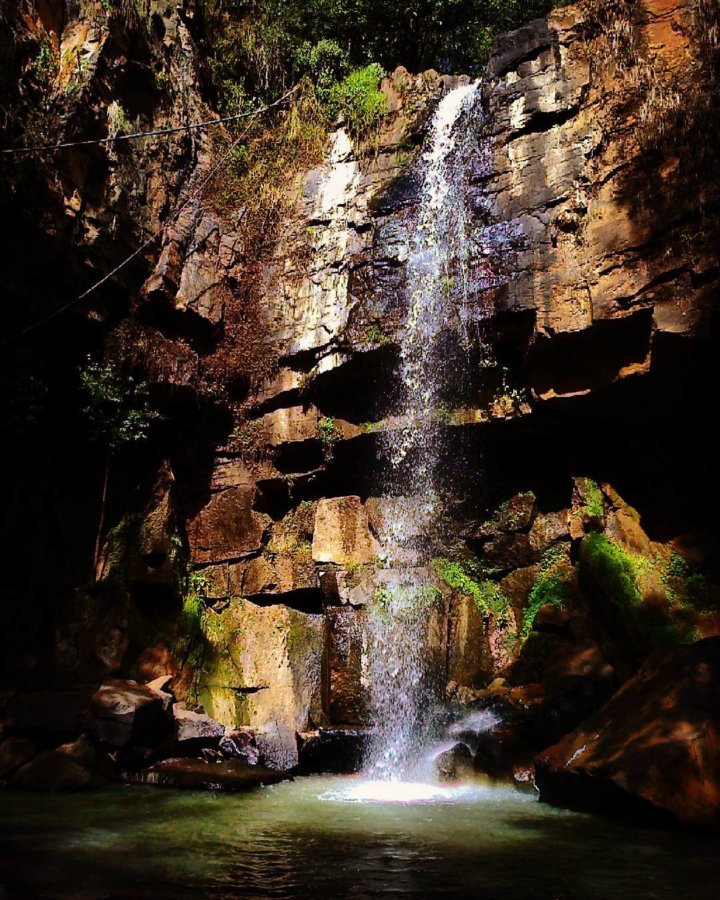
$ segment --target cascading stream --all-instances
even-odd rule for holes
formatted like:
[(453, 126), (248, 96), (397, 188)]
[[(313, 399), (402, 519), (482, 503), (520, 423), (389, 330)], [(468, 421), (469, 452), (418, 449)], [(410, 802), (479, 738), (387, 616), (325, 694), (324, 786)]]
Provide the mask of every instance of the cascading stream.
[(416, 779), (423, 745), (432, 729), (432, 709), (437, 706), (436, 662), (432, 648), (443, 643), (432, 639), (444, 625), (437, 607), (438, 594), (429, 577), (427, 549), (438, 523), (438, 470), (443, 461), (442, 384), (452, 373), (441, 349), (441, 336), (451, 328), (462, 341), (468, 318), (468, 279), (471, 245), (467, 199), (473, 131), (469, 117), (478, 114), (479, 84), (473, 83), (454, 88), (442, 98), (435, 113), (421, 164), (422, 186), (408, 251), (406, 293), (408, 305), (399, 366), (400, 413), (397, 427), (385, 433), (382, 450), (388, 467), (382, 486), (384, 495), (395, 498), (380, 537), (386, 568), (378, 572), (378, 588), (370, 612), (367, 640), (366, 673), (376, 733), (365, 766), (366, 775), (379, 780), (399, 781)]

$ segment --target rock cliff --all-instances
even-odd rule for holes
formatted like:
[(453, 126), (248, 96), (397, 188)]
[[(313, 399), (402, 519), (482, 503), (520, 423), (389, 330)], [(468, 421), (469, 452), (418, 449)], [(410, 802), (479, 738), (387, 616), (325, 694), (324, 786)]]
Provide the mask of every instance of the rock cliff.
[[(368, 726), (366, 610), (389, 577), (377, 539), (398, 498), (381, 495), (375, 470), (384, 433), (399, 428), (397, 365), (404, 319), (409, 236), (418, 199), (417, 167), (429, 118), (440, 97), (464, 78), (398, 69), (383, 81), (388, 114), (374, 139), (358, 143), (340, 121), (319, 153), (286, 172), (277, 205), (235, 201), (222, 173), (202, 187), (232, 141), (220, 127), (4, 160), (3, 183), (18, 229), (5, 245), (10, 332), (56, 310), (156, 232), (159, 239), (93, 295), (9, 347), (5, 378), (13, 388), (23, 379), (51, 410), (37, 423), (27, 417), (34, 395), (13, 421), (18, 477), (10, 489), (7, 544), (22, 561), (9, 586), (9, 633), (28, 635), (8, 658), (9, 686), (24, 688), (60, 671), (66, 679), (174, 674), (176, 693), (227, 726), (252, 726), (266, 762), (288, 768), (298, 761), (298, 733)], [(713, 76), (697, 8), (688, 0), (645, 0), (613, 19), (591, 4), (565, 8), (498, 41), (482, 86), (482, 102), (468, 121), (473, 159), (466, 175), (473, 235), (464, 301), (470, 312), (447, 321), (446, 353), (463, 356), (462, 379), (444, 379), (442, 420), (447, 448), (443, 527), (429, 537), (422, 562), (439, 600), (433, 649), (448, 700), (459, 705), (494, 705), (519, 726), (525, 751), (540, 751), (596, 710), (657, 646), (717, 633), (714, 454), (706, 400), (716, 385), (718, 184), (706, 161), (715, 125), (693, 107)], [(193, 4), (152, 1), (147, 19), (108, 12), (102, 3), (67, 16), (62, 3), (22, 4), (0, 23), (13, 32), (11, 70), (32, 68), (44, 46), (57, 69), (39, 132), (72, 139), (106, 136), (128, 119), (136, 130), (159, 130), (214, 116), (193, 22)], [(61, 407), (79, 362), (103, 342), (141, 367), (161, 415), (152, 449), (127, 455), (111, 498), (107, 533), (94, 585), (84, 588), (100, 464), (76, 417), (64, 423)], [(32, 621), (51, 595), (64, 598), (44, 628)], [(42, 86), (11, 99), (25, 117)], [(456, 337), (469, 320), (469, 345)], [(26, 504), (31, 485), (42, 500)]]

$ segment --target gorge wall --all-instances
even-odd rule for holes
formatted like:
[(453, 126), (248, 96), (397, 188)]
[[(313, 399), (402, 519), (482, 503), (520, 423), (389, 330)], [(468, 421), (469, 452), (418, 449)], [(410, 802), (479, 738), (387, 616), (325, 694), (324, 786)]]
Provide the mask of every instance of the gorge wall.
[[(19, 562), (7, 582), (7, 688), (38, 689), (51, 677), (89, 683), (110, 675), (146, 681), (172, 673), (176, 695), (229, 727), (251, 726), (266, 762), (292, 767), (318, 727), (360, 733), (370, 723), (365, 618), (393, 577), (379, 540), (402, 498), (381, 493), (377, 465), (387, 433), (414, 426), (399, 415), (398, 363), (405, 320), (408, 251), (419, 197), (418, 158), (439, 98), (468, 78), (397, 70), (382, 82), (389, 110), (376, 137), (358, 143), (339, 122), (316, 165), (287, 173), (282, 206), (266, 218), (215, 191), (191, 197), (225, 150), (218, 133), (187, 130), (160, 139), (69, 150), (17, 161), (3, 173), (18, 231), (6, 242), (5, 294), (11, 333), (54, 310), (126, 256), (188, 199), (157, 245), (80, 305), (9, 346), (3, 363), (8, 384), (38, 385), (47, 410), (33, 422), (33, 393), (12, 421), (17, 473), (8, 489), (9, 529), (3, 540)], [(718, 184), (706, 161), (718, 134), (699, 101), (712, 79), (697, 7), (688, 0), (645, 0), (631, 5), (632, 29), (592, 6), (567, 7), (498, 41), (469, 123), (467, 283), (446, 280), (455, 308), (442, 333), (437, 417), (444, 448), (441, 522), (402, 539), (421, 553), (435, 610), (429, 649), (447, 701), (461, 705), (493, 702), (523, 733), (523, 752), (506, 764), (521, 773), (524, 753), (542, 750), (581, 723), (659, 646), (718, 633), (716, 582), (717, 485), (709, 409), (717, 378)], [(67, 136), (104, 136), (112, 102), (153, 130), (213, 117), (193, 28), (193, 5), (154, 1), (145, 25), (101, 12), (65, 17), (58, 2), (4, 14), (3, 27), (13, 29), (16, 67), (28, 66), (45, 41), (60, 61), (55, 114)], [(84, 437), (80, 416), (64, 422), (58, 413), (79, 363), (103, 343), (140, 364), (160, 413), (152, 449), (129, 452), (113, 477), (107, 533), (94, 584), (85, 588), (102, 463)], [(33, 260), (21, 251), (32, 238)]]

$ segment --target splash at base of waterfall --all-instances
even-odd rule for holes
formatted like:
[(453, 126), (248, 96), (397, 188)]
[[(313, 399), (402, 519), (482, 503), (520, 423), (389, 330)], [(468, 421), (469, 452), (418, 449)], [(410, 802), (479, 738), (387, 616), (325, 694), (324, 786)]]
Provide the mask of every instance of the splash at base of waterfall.
[(454, 803), (480, 799), (487, 790), (481, 786), (469, 785), (443, 787), (436, 784), (408, 781), (375, 781), (363, 779), (355, 782), (346, 788), (328, 791), (320, 795), (319, 799), (323, 801), (368, 803), (399, 804)]

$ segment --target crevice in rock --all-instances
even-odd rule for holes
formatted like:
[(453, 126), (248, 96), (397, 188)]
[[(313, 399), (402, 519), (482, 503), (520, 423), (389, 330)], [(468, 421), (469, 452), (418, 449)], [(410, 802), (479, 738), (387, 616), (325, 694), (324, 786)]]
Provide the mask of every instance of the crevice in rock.
[(324, 607), (322, 590), (318, 588), (303, 588), (292, 591), (274, 594), (266, 593), (248, 595), (244, 598), (254, 604), (261, 607), (280, 606), (285, 606), (296, 611), (308, 614), (322, 614)]

